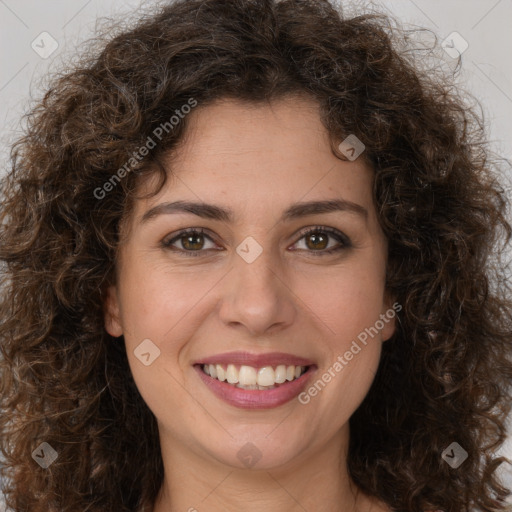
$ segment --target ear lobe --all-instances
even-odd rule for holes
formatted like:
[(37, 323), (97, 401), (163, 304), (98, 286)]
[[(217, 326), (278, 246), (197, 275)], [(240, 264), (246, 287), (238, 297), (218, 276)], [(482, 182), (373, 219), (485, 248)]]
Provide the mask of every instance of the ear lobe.
[(386, 316), (384, 321), (385, 325), (381, 332), (381, 336), (382, 342), (386, 341), (392, 337), (395, 332), (396, 328), (395, 323), (395, 317), (390, 320), (388, 320)]
[(398, 313), (403, 307), (391, 297), (386, 296), (386, 300), (384, 302), (385, 309), (381, 317), (384, 324), (384, 326), (381, 332), (381, 338), (383, 342), (386, 341), (392, 337), (396, 330), (396, 318)]
[(104, 314), (104, 322), (106, 331), (113, 337), (118, 337), (122, 335), (123, 331), (120, 319), (120, 312), (119, 303), (117, 295), (117, 290), (115, 285), (111, 285), (106, 290), (106, 295), (103, 306)]

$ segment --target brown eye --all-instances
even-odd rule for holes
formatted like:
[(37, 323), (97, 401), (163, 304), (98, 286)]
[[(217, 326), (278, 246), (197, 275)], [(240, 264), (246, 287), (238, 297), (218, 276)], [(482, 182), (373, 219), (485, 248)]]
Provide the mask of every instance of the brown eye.
[[(217, 246), (210, 236), (206, 235), (203, 230), (193, 229), (189, 229), (180, 232), (175, 236), (168, 240), (165, 240), (161, 243), (164, 248), (169, 249), (181, 255), (192, 256), (199, 256), (208, 251), (209, 250), (218, 250)], [(212, 245), (205, 248), (207, 241), (210, 241)]]
[[(335, 229), (321, 226), (308, 229), (308, 230), (303, 233), (297, 244), (304, 240), (305, 242), (305, 250), (315, 256), (319, 256), (333, 253), (348, 249), (352, 247), (350, 239), (341, 232)], [(331, 240), (337, 241), (339, 244), (330, 245)]]
[(316, 233), (309, 234), (305, 236), (306, 241), (306, 245), (311, 249), (318, 249), (322, 250), (326, 248), (328, 244), (328, 237), (321, 233), (315, 232)]
[(183, 247), (188, 250), (197, 250), (201, 249), (204, 244), (203, 234), (187, 234), (181, 236), (180, 239)]

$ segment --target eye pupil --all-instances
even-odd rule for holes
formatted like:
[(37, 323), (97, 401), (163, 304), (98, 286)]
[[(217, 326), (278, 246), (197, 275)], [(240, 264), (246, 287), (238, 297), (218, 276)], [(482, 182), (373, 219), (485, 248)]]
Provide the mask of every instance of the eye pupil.
[[(326, 241), (327, 241), (327, 237), (323, 235), (316, 233), (312, 233), (314, 234), (310, 234), (307, 238), (308, 242), (308, 247), (310, 248), (323, 249), (327, 246)], [(313, 246), (310, 246), (309, 241), (313, 239)], [(319, 240), (321, 245), (318, 245)]]
[[(200, 234), (190, 234), (182, 237), (183, 245), (183, 247), (190, 250), (197, 249), (201, 249), (202, 245), (202, 235)], [(201, 241), (196, 241), (199, 239)], [(192, 247), (189, 245), (191, 243)]]

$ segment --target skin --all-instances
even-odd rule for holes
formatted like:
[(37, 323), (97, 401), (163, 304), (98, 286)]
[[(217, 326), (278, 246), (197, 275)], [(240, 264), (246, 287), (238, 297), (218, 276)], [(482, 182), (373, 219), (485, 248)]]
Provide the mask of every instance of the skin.
[[(361, 158), (344, 162), (333, 155), (316, 103), (306, 98), (287, 98), (269, 104), (253, 105), (231, 100), (219, 101), (207, 107), (198, 106), (189, 116), (189, 130), (177, 154), (165, 163), (173, 168), (173, 177), (156, 197), (138, 200), (124, 225), (126, 238), (120, 248), (117, 264), (117, 284), (108, 289), (105, 311), (105, 327), (113, 337), (124, 336), (130, 367), (141, 395), (157, 418), (166, 478), (152, 512), (238, 510), (242, 505), (245, 512), (276, 511), (389, 511), (386, 505), (363, 494), (348, 477), (346, 465), (350, 418), (368, 392), (379, 364), (382, 342), (390, 338), (396, 326), (393, 319), (305, 406), (296, 399), (276, 408), (250, 411), (232, 406), (218, 399), (202, 382), (191, 364), (202, 357), (237, 350), (259, 353), (281, 351), (312, 359), (318, 367), (313, 383), (347, 351), (357, 336), (393, 306), (385, 291), (387, 241), (379, 226), (372, 198), (372, 171)], [(204, 219), (189, 213), (163, 214), (141, 223), (142, 214), (159, 203), (177, 200), (202, 201), (234, 210), (235, 222)], [(367, 209), (367, 217), (348, 211), (315, 214), (285, 222), (277, 222), (283, 211), (295, 202), (343, 198)], [(334, 254), (318, 254), (341, 243), (321, 230), (322, 241), (302, 234), (305, 227), (333, 227), (348, 236), (352, 245)], [(182, 237), (174, 242), (175, 251), (160, 244), (184, 228), (203, 228), (208, 232), (191, 248)], [(237, 246), (250, 235), (264, 248), (262, 254), (250, 265), (236, 253)], [(148, 367), (133, 355), (137, 345), (148, 337), (162, 352)], [(262, 453), (257, 465), (247, 469), (236, 454), (249, 441)], [(202, 252), (197, 258), (179, 254), (196, 247)], [(147, 192), (156, 183), (151, 176), (140, 189)]]

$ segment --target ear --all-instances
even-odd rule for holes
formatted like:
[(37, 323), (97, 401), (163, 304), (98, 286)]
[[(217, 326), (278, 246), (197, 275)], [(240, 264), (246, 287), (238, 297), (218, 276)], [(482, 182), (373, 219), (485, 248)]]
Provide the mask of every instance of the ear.
[(115, 285), (111, 285), (106, 290), (105, 298), (103, 306), (105, 329), (112, 337), (118, 337), (122, 335), (123, 331), (120, 319), (120, 312), (119, 301), (117, 293), (117, 289)]
[(381, 316), (384, 326), (381, 332), (381, 338), (383, 342), (386, 341), (392, 337), (396, 330), (396, 318), (399, 311), (401, 311), (402, 307), (397, 301), (386, 292), (385, 297), (383, 303), (383, 310)]

